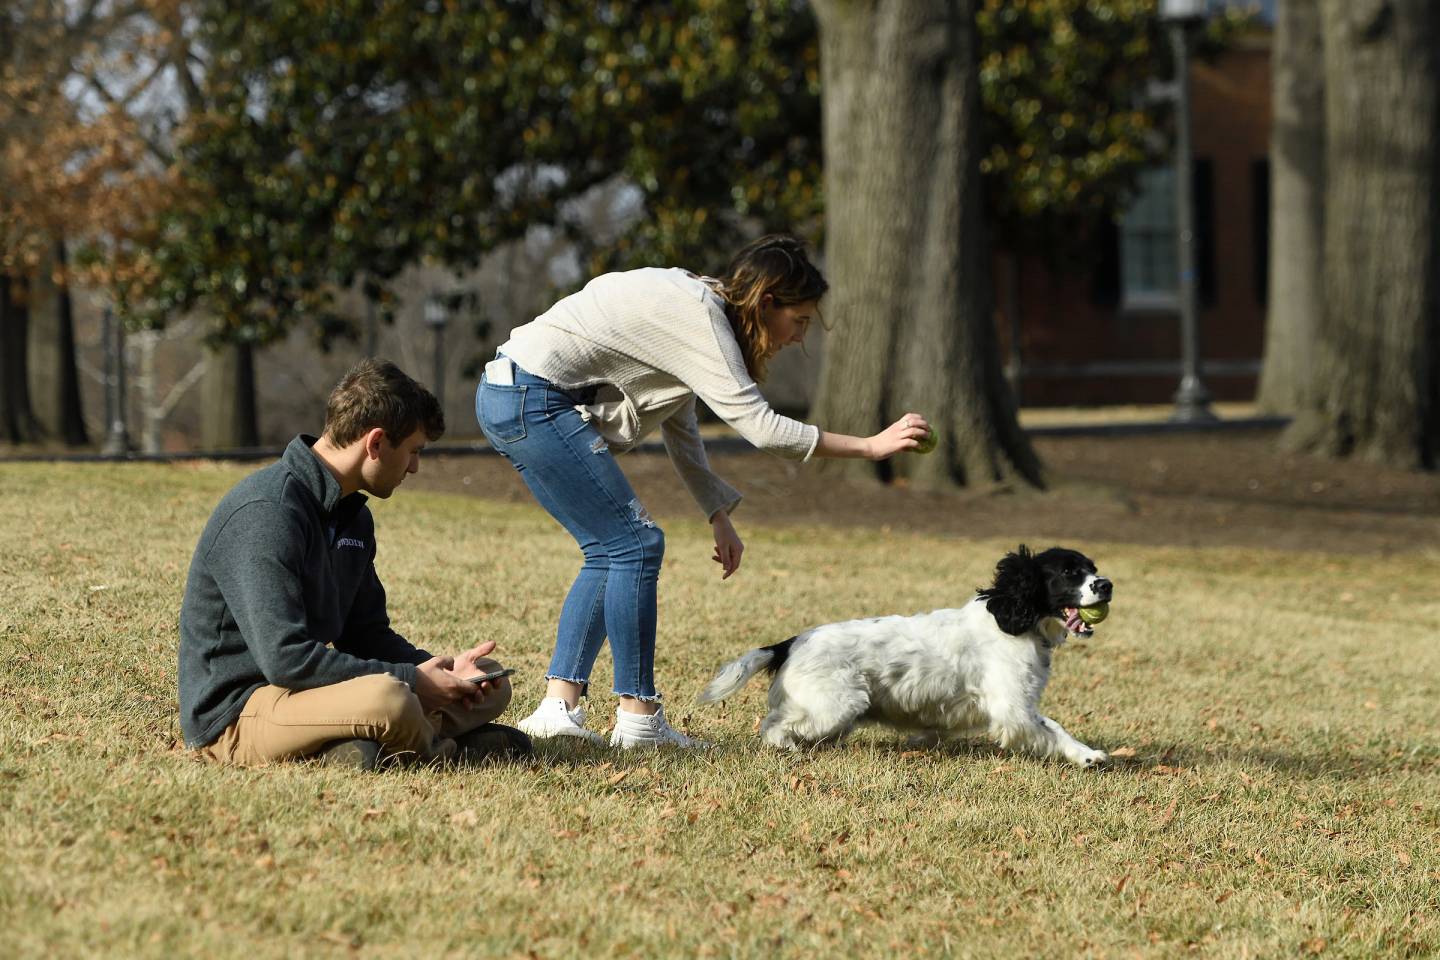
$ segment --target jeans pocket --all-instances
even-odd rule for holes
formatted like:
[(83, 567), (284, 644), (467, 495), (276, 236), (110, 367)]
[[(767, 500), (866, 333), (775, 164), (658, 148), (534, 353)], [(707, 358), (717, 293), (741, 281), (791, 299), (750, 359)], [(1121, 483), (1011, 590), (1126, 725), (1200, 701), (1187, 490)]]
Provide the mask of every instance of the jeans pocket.
[(527, 386), (504, 386), (486, 383), (481, 388), (479, 402), (479, 416), (481, 427), (491, 440), (503, 443), (512, 443), (526, 438), (526, 425), (524, 419), (524, 405)]

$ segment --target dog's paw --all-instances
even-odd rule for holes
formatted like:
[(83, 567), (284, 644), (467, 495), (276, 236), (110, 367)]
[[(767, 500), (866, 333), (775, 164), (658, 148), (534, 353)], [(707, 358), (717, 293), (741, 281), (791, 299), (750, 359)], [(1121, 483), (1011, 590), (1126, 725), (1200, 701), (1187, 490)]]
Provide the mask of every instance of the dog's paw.
[(1089, 749), (1078, 753), (1072, 759), (1076, 765), (1086, 769), (1097, 768), (1106, 764), (1109, 759), (1108, 753), (1098, 750)]

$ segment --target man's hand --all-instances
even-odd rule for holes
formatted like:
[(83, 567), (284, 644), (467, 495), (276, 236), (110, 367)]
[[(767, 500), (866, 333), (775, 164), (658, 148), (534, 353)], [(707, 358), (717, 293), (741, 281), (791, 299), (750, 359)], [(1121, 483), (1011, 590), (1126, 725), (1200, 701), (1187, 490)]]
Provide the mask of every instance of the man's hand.
[(455, 663), (455, 659), (448, 657), (434, 657), (418, 666), (415, 693), (427, 714), (442, 707), (454, 704), (472, 707), (483, 693), (480, 685), (472, 684), (450, 669)]
[[(496, 648), (496, 641), (483, 641), (473, 648), (460, 654), (454, 658), (453, 673), (468, 682), (468, 678), (498, 669), (499, 665), (495, 661), (486, 659)], [(494, 689), (498, 689), (509, 682), (507, 678), (500, 679), (479, 684), (468, 684), (482, 696), (487, 695)]]
[(496, 642), (492, 640), (482, 642), (473, 648), (458, 655), (454, 659), (453, 671), (463, 676), (472, 676), (486, 671), (476, 666), (476, 661), (491, 654), (496, 649)]
[(744, 545), (734, 528), (727, 513), (722, 510), (715, 515), (711, 522), (715, 543), (715, 551), (711, 559), (722, 565), (722, 580), (726, 579), (738, 570), (744, 549)]

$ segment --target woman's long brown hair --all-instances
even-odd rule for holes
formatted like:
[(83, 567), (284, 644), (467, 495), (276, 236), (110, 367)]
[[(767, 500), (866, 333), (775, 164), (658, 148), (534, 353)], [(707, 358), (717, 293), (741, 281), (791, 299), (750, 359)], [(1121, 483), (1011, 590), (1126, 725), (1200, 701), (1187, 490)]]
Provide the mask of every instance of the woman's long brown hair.
[(751, 242), (734, 255), (720, 284), (719, 292), (727, 304), (727, 314), (745, 360), (747, 370), (755, 381), (763, 382), (766, 372), (766, 361), (772, 353), (772, 344), (762, 316), (762, 300), (768, 293), (776, 306), (786, 306), (809, 301), (818, 301), (828, 289), (828, 283), (818, 269), (810, 262), (803, 242), (788, 234), (771, 234)]

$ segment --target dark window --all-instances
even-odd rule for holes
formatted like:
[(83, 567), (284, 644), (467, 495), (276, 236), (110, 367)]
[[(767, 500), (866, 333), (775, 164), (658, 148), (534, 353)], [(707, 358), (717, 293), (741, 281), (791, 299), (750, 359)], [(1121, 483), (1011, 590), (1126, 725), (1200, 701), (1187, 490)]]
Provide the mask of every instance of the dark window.
[(1114, 308), (1121, 302), (1120, 226), (1111, 216), (1103, 216), (1095, 226), (1094, 243), (1095, 258), (1091, 281), (1091, 300), (1097, 306)]
[(1254, 262), (1252, 267), (1256, 302), (1263, 307), (1268, 304), (1268, 285), (1270, 230), (1270, 163), (1267, 157), (1252, 161), (1252, 219)]
[(1216, 263), (1214, 165), (1209, 158), (1200, 157), (1195, 159), (1193, 170), (1193, 196), (1196, 238), (1197, 294), (1201, 307), (1213, 307), (1217, 301), (1217, 278)]

